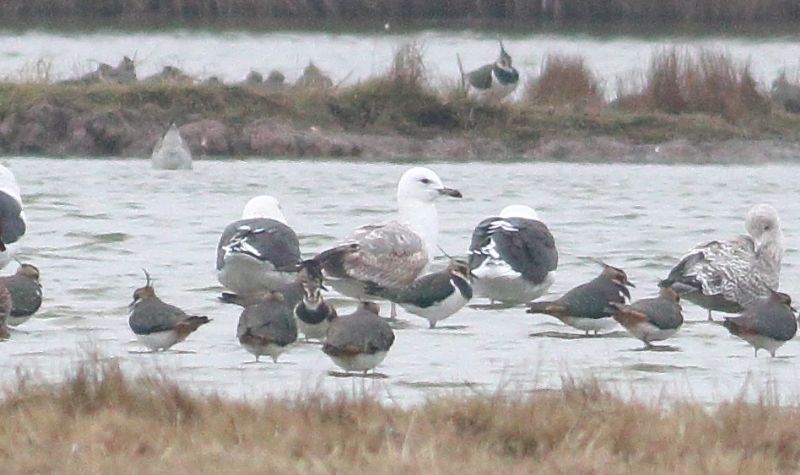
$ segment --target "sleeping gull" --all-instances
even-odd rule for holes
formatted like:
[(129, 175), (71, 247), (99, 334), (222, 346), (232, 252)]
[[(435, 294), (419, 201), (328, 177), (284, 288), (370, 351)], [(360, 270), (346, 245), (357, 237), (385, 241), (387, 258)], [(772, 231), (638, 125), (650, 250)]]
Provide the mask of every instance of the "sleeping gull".
[(750, 208), (744, 224), (749, 235), (726, 241), (712, 241), (698, 246), (688, 252), (670, 272), (660, 285), (673, 287), (683, 298), (708, 310), (708, 319), (712, 320), (711, 311), (734, 313), (742, 311), (744, 307), (761, 297), (769, 296), (771, 290), (778, 288), (781, 263), (784, 252), (783, 237), (779, 215), (771, 205), (760, 204)]
[[(438, 217), (435, 200), (442, 195), (461, 198), (459, 191), (445, 187), (439, 177), (430, 168), (414, 167), (405, 172), (398, 183), (397, 192), (399, 219), (380, 224), (369, 225), (358, 228), (340, 245), (322, 252), (314, 259), (322, 264), (326, 276), (332, 287), (344, 295), (363, 301), (375, 298), (366, 292), (367, 285), (391, 288), (401, 288), (410, 285), (424, 271), (437, 248), (438, 232)], [(391, 317), (396, 317), (393, 305)]]
[(184, 141), (177, 126), (173, 123), (163, 137), (157, 143), (151, 155), (151, 163), (153, 168), (169, 170), (184, 169), (192, 169), (192, 160), (191, 151)]
[(553, 283), (555, 270), (558, 264), (558, 254), (554, 239), (547, 226), (540, 221), (532, 208), (522, 205), (510, 205), (502, 209), (499, 216), (487, 218), (480, 222), (473, 232), (469, 259), (470, 267), (477, 278), (473, 284), (476, 296), (511, 304), (526, 303), (543, 295)]
[(13, 173), (6, 167), (0, 164), (0, 268), (4, 267), (11, 261), (12, 257), (16, 250), (17, 242), (26, 232), (26, 222), (19, 187)]
[(301, 260), (298, 238), (295, 233), (286, 223), (286, 219), (277, 200), (265, 194), (251, 199), (246, 205), (242, 214), (242, 218), (228, 225), (223, 232), (218, 243), (216, 265), (218, 280), (222, 285), (240, 297), (246, 297), (250, 294), (267, 290), (274, 290), (286, 284), (293, 283)]

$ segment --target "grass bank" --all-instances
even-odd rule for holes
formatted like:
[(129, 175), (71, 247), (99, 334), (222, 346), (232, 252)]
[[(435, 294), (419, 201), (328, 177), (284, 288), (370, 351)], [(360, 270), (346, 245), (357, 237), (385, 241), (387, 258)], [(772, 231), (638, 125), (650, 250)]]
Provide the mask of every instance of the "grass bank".
[(668, 405), (625, 401), (595, 385), (567, 385), (563, 390), (529, 395), (439, 396), (411, 409), (385, 406), (367, 398), (354, 399), (309, 395), (287, 400), (262, 398), (254, 394), (248, 403), (190, 394), (161, 377), (129, 379), (114, 365), (83, 366), (62, 384), (45, 384), (24, 377), (0, 397), (1, 436), (5, 441), (0, 457), (4, 471), (11, 473), (381, 473), (684, 473), (788, 473), (800, 470), (800, 406), (781, 407), (766, 400), (760, 403), (728, 402), (710, 410), (690, 402)]

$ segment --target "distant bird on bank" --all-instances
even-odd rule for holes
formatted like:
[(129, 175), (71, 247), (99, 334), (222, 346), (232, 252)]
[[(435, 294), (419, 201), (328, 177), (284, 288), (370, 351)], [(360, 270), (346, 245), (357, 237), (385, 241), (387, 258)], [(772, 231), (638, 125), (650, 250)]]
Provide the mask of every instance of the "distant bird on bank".
[(778, 288), (784, 247), (780, 219), (775, 208), (766, 204), (760, 204), (751, 208), (746, 216), (745, 225), (748, 234), (728, 241), (712, 241), (698, 246), (688, 252), (659, 285), (672, 287), (684, 298), (708, 310), (708, 319), (712, 320), (712, 311), (735, 313), (761, 297), (770, 295), (771, 289)]
[(216, 268), (218, 280), (224, 287), (245, 299), (250, 294), (273, 290), (295, 281), (301, 258), (298, 238), (294, 231), (290, 228), (277, 200), (273, 196), (263, 195), (251, 199), (244, 208), (241, 219), (233, 222), (224, 229), (217, 246)]
[(673, 336), (683, 324), (682, 309), (679, 302), (680, 298), (677, 293), (671, 287), (661, 287), (658, 297), (638, 300), (629, 305), (611, 301), (609, 305), (615, 309), (613, 318), (623, 326), (635, 337), (643, 342), (647, 348), (652, 348), (652, 341), (661, 341)]
[(237, 337), (241, 345), (249, 352), (255, 356), (257, 363), (261, 355), (269, 355), (275, 363), (280, 354), (287, 350), (289, 346), (297, 340), (298, 330), (293, 311), (286, 302), (282, 294), (273, 291), (269, 293), (259, 302), (245, 307), (240, 316), (237, 328)]
[(534, 210), (528, 206), (512, 205), (504, 208), (497, 217), (487, 218), (480, 222), (473, 232), (469, 258), (470, 267), (477, 278), (474, 283), (475, 296), (511, 304), (522, 304), (538, 298), (548, 290), (554, 281), (554, 276), (558, 263), (558, 254), (554, 239), (547, 226), (539, 220)]
[(182, 309), (164, 302), (157, 297), (149, 275), (145, 271), (146, 285), (134, 291), (133, 300), (129, 307), (129, 326), (140, 342), (154, 352), (167, 349), (184, 339), (202, 325), (211, 321), (206, 316), (189, 316)]
[(167, 170), (188, 169), (192, 169), (192, 156), (189, 148), (184, 141), (176, 125), (173, 122), (166, 133), (156, 144), (151, 156), (151, 163), (153, 168)]
[(723, 325), (732, 334), (746, 341), (754, 347), (754, 353), (757, 358), (758, 349), (766, 349), (773, 358), (777, 349), (794, 337), (797, 331), (797, 321), (795, 312), (791, 305), (791, 297), (784, 293), (772, 291), (769, 296), (760, 299), (751, 304), (737, 317), (725, 317)]
[(466, 261), (453, 259), (445, 270), (429, 274), (416, 279), (410, 286), (402, 288), (369, 287), (368, 292), (400, 305), (405, 310), (428, 320), (430, 328), (435, 328), (438, 322), (447, 318), (459, 311), (473, 296), (472, 282), (472, 275)]
[(42, 288), (39, 280), (40, 276), (38, 268), (31, 264), (21, 263), (15, 274), (10, 276), (0, 277), (0, 286), (6, 287), (11, 294), (12, 306), (8, 320), (8, 324), (12, 326), (17, 326), (25, 322), (38, 311), (42, 303)]
[(438, 231), (438, 216), (435, 202), (440, 196), (461, 197), (460, 191), (445, 187), (440, 178), (430, 168), (414, 167), (405, 172), (398, 183), (397, 196), (399, 219), (380, 224), (363, 226), (357, 229), (340, 244), (317, 255), (314, 259), (322, 265), (326, 280), (334, 289), (347, 296), (364, 302), (376, 298), (365, 291), (368, 285), (390, 288), (401, 288), (411, 285), (427, 266), (437, 249)]
[(583, 331), (588, 335), (590, 331), (597, 335), (599, 331), (611, 329), (617, 324), (612, 317), (614, 313), (613, 303), (626, 304), (630, 299), (630, 293), (627, 287), (634, 287), (623, 270), (603, 263), (603, 270), (599, 276), (587, 283), (578, 286), (570, 290), (559, 299), (549, 302), (529, 302), (527, 313), (540, 313), (554, 316), (566, 324)]
[(502, 41), (500, 41), (500, 53), (498, 58), (494, 63), (485, 65), (468, 73), (464, 73), (460, 58), (457, 56), (462, 79), (466, 90), (475, 94), (481, 100), (488, 102), (499, 102), (513, 92), (518, 86), (520, 77), (518, 72), (512, 65), (512, 58), (505, 50)]
[(379, 306), (373, 302), (362, 302), (353, 313), (336, 317), (331, 321), (323, 348), (323, 352), (329, 356), (336, 365), (348, 372), (355, 371), (366, 373), (381, 363), (385, 358), (394, 341), (394, 333), (390, 326), (379, 316)]
[(5, 267), (11, 260), (16, 251), (17, 243), (26, 231), (26, 221), (19, 187), (13, 173), (6, 167), (0, 164), (0, 268)]

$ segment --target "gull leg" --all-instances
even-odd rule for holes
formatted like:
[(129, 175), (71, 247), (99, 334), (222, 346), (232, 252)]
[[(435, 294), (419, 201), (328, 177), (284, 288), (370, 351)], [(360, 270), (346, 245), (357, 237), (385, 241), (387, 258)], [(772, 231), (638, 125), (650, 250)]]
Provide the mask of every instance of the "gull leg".
[(758, 353), (758, 349), (756, 346), (754, 349), (754, 357), (758, 358), (757, 357)]
[(708, 313), (708, 321), (714, 321), (712, 316), (712, 312), (709, 308)]
[(390, 306), (390, 319), (392, 320), (396, 320), (397, 318), (397, 310), (396, 305), (393, 301)]

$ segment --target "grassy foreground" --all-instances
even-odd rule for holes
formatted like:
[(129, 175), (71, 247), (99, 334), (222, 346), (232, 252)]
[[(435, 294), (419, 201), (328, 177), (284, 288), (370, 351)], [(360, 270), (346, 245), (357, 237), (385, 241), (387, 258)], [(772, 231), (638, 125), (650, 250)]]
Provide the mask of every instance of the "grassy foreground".
[(562, 391), (523, 396), (440, 396), (420, 406), (405, 409), (383, 406), (372, 400), (308, 396), (290, 400), (252, 398), (251, 402), (232, 402), (214, 396), (193, 396), (161, 378), (129, 379), (114, 365), (81, 368), (63, 384), (47, 385), (24, 379), (6, 392), (0, 402), (2, 448), (0, 458), (4, 473), (470, 473), (788, 473), (800, 470), (800, 406), (780, 407), (771, 403), (727, 402), (710, 411), (692, 403), (663, 406), (625, 401), (593, 385), (583, 386), (568, 385)]

